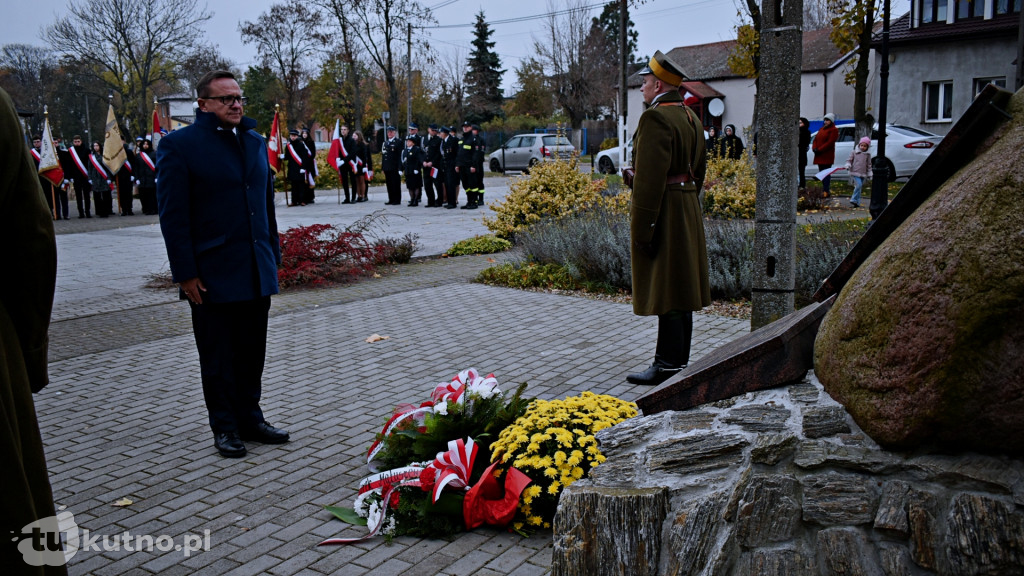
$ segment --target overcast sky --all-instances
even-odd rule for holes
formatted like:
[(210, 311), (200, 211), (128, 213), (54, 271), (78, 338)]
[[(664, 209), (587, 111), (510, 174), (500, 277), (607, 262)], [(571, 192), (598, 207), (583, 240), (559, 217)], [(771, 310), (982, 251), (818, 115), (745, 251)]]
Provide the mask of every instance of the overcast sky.
[[(563, 9), (566, 2), (559, 0), (420, 0), (421, 5), (433, 10), (438, 24), (446, 27), (425, 29), (431, 38), (431, 44), (441, 51), (462, 50), (463, 58), (469, 53), (475, 15), (482, 9), (493, 31), (492, 40), (506, 72), (503, 88), (511, 95), (514, 79), (513, 71), (523, 59), (533, 54), (533, 37), (542, 37), (548, 11)], [(734, 38), (734, 28), (739, 21), (735, 0), (647, 0), (644, 5), (631, 9), (630, 15), (639, 34), (639, 54), (649, 56), (659, 49), (666, 52), (675, 47), (715, 42)], [(243, 71), (257, 59), (254, 47), (242, 44), (238, 31), (239, 21), (254, 20), (271, 6), (276, 0), (209, 0), (207, 7), (214, 15), (204, 26), (207, 39), (218, 45), (224, 56), (236, 63)], [(42, 29), (53, 22), (68, 5), (68, 0), (15, 1), (6, 3), (0, 23), (0, 44), (19, 43), (42, 45)], [(909, 10), (909, 0), (891, 0), (894, 19)], [(593, 17), (600, 13), (602, 0), (584, 0), (592, 9)], [(512, 18), (515, 22), (501, 23)]]

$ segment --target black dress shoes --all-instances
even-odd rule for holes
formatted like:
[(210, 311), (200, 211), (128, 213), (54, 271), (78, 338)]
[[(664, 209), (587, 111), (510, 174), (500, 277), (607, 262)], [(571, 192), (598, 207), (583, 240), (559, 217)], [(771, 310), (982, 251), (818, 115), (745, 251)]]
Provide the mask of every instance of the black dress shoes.
[(289, 442), (289, 432), (276, 428), (264, 421), (256, 424), (252, 429), (243, 429), (240, 435), (243, 440), (260, 442), (266, 444), (279, 444)]
[(626, 377), (627, 381), (634, 384), (649, 385), (658, 385), (680, 372), (683, 368), (667, 368), (656, 365), (652, 365), (645, 372), (630, 374)]
[(222, 456), (229, 458), (240, 458), (246, 455), (246, 449), (242, 441), (237, 432), (226, 432), (224, 433), (215, 433), (215, 440), (214, 445)]

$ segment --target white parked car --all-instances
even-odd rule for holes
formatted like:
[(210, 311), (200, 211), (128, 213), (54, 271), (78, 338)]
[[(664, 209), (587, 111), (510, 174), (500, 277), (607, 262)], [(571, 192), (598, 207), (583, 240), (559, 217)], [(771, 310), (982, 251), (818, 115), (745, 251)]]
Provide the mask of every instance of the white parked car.
[[(595, 157), (595, 162), (598, 172), (606, 174), (615, 174), (619, 172), (621, 168), (621, 164), (619, 160), (619, 155), (620, 148), (617, 146), (599, 152)], [(632, 147), (628, 145), (626, 153), (628, 159), (632, 154)]]
[[(888, 124), (886, 132), (886, 158), (888, 162), (889, 177), (890, 181), (900, 178), (908, 178), (913, 175), (942, 139), (941, 136), (919, 129), (902, 125)], [(852, 123), (836, 124), (839, 136), (836, 146), (834, 166), (841, 166), (845, 164), (856, 143), (856, 126)], [(819, 170), (813, 162), (814, 154), (809, 148), (807, 155), (808, 163), (805, 173), (806, 178), (812, 178)], [(878, 125), (875, 125), (871, 138), (872, 142), (869, 150), (873, 159), (877, 154)], [(833, 177), (844, 177), (848, 175), (844, 170), (836, 173)], [(817, 133), (812, 134), (812, 147), (814, 137)]]

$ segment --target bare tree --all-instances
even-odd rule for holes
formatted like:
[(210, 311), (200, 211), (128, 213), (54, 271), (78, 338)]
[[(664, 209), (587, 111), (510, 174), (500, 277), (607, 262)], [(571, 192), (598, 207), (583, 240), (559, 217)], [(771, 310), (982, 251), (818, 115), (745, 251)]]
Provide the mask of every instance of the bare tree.
[(591, 32), (591, 19), (588, 8), (582, 0), (569, 0), (566, 7), (557, 10), (548, 0), (549, 17), (546, 23), (545, 36), (541, 39), (534, 39), (535, 50), (545, 65), (557, 102), (570, 121), (576, 146), (580, 146), (580, 129), (584, 120), (599, 104), (602, 97), (600, 84), (587, 64), (588, 38)]
[(342, 60), (345, 65), (345, 76), (343, 81), (349, 84), (351, 90), (353, 117), (346, 120), (353, 124), (356, 128), (361, 130), (363, 125), (363, 106), (360, 88), (360, 67), (357, 59), (359, 52), (352, 29), (352, 21), (349, 13), (352, 7), (352, 2), (341, 0), (314, 0), (315, 4), (321, 7), (336, 19), (341, 36), (340, 40), (329, 31), (325, 32), (327, 36), (336, 40)]
[(829, 0), (804, 0), (803, 13), (803, 29), (807, 31), (824, 29), (830, 27), (832, 16), (829, 9)]
[(187, 54), (177, 62), (177, 70), (176, 74), (179, 85), (179, 89), (191, 93), (203, 75), (212, 70), (230, 70), (234, 72), (239, 72), (232, 61), (222, 56), (217, 46), (203, 42), (197, 42)]
[(464, 101), (465, 93), (463, 81), (467, 63), (467, 54), (465, 49), (454, 47), (447, 51), (439, 53), (437, 66), (434, 70), (436, 75), (433, 79), (433, 83), (437, 88), (438, 95), (436, 105), (439, 113), (448, 121), (464, 118)]
[(324, 39), (321, 33), (320, 15), (299, 0), (288, 0), (285, 4), (273, 4), (268, 11), (260, 14), (256, 20), (241, 22), (239, 28), (243, 44), (255, 44), (263, 64), (272, 68), (283, 86), (285, 97), (285, 107), (287, 122), (293, 127), (297, 127), (300, 121), (307, 120), (301, 91), (317, 68), (316, 50), (323, 45)]
[(399, 92), (396, 78), (395, 45), (406, 38), (410, 25), (417, 28), (435, 22), (431, 12), (414, 0), (353, 0), (349, 5), (348, 14), (353, 25), (353, 31), (372, 61), (381, 72), (387, 87), (387, 103), (393, 119), (399, 114)]
[(34, 114), (33, 130), (38, 130), (37, 124), (41, 122), (44, 106), (50, 91), (49, 85), (57, 68), (53, 64), (55, 57), (53, 51), (46, 48), (22, 44), (8, 44), (0, 47), (0, 84), (9, 94), (19, 108), (27, 110)]
[(152, 109), (152, 87), (161, 82), (172, 84), (175, 80), (174, 62), (184, 58), (197, 40), (196, 29), (212, 15), (199, 7), (198, 0), (71, 0), (64, 16), (47, 28), (44, 35), (48, 43), (55, 51), (86, 63), (91, 73), (121, 97), (124, 116), (133, 129), (146, 125)]

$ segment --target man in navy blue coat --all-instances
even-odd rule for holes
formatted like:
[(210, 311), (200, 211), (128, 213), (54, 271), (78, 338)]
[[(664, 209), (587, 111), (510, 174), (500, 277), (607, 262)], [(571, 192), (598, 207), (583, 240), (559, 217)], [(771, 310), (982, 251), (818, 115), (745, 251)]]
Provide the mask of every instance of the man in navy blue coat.
[(157, 196), (161, 226), (174, 282), (180, 286), (180, 297), (189, 300), (199, 357), (204, 395), (217, 450), (225, 457), (242, 457), (247, 453), (242, 439), (268, 443), (287, 443), (289, 434), (266, 423), (259, 405), (265, 356), (270, 295), (278, 293), (277, 269), (281, 259), (267, 149), (263, 138), (252, 130), (256, 121), (241, 115), (245, 100), (233, 75), (225, 70), (207, 73), (196, 86), (199, 110), (194, 125), (172, 132), (162, 139), (157, 154)]

